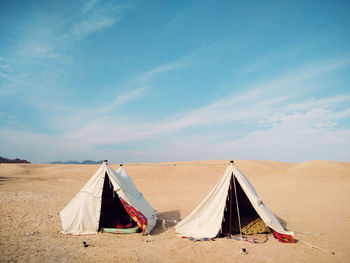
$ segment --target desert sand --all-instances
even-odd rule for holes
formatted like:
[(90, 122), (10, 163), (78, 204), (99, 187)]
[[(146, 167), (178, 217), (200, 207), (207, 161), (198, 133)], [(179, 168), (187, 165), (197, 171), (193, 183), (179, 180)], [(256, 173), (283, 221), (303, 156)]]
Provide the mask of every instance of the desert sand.
[[(167, 231), (163, 228), (160, 220), (150, 236), (143, 236), (139, 234), (119, 235), (105, 233), (85, 236), (60, 235), (61, 221), (58, 214), (95, 172), (100, 165), (60, 165), (38, 164), (0, 164), (0, 262), (7, 262), (350, 262), (350, 163), (323, 161), (312, 161), (296, 164), (266, 161), (249, 161), (243, 160), (234, 162), (240, 170), (248, 177), (266, 206), (285, 223), (288, 229), (296, 231), (296, 238), (335, 253), (333, 254), (310, 247), (301, 242), (294, 244), (280, 243), (270, 235), (267, 243), (259, 244), (244, 243), (248, 253), (247, 255), (240, 254), (241, 245), (239, 241), (222, 238), (211, 241), (195, 242), (178, 237), (174, 231), (174, 223), (166, 222)], [(149, 164), (125, 165), (125, 169), (148, 201), (157, 211), (158, 217), (166, 219), (178, 219), (186, 217), (208, 193), (225, 171), (228, 160), (217, 161), (177, 162), (178, 166), (153, 166)], [(88, 247), (81, 246), (83, 241), (87, 241)], [(111, 164), (115, 170), (120, 164)], [(203, 166), (208, 163), (221, 165)]]

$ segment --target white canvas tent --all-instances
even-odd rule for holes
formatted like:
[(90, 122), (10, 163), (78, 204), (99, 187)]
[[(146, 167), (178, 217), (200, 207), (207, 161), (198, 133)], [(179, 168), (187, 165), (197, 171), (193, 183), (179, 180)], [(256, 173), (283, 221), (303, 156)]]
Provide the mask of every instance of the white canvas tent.
[[(115, 172), (108, 164), (105, 160), (100, 167), (91, 178), (60, 213), (63, 229), (60, 233), (77, 235), (88, 234), (95, 234), (106, 226), (102, 225), (109, 219), (118, 220), (118, 217), (128, 217), (130, 222), (134, 221), (140, 226), (139, 222), (135, 216), (130, 214), (125, 207), (128, 207), (147, 220), (143, 219), (143, 232), (150, 233), (155, 226), (157, 218), (155, 211), (143, 196), (138, 190), (122, 166)], [(122, 204), (121, 200), (125, 201)], [(129, 219), (134, 218), (134, 220)]]
[[(237, 191), (238, 198), (245, 197), (252, 213), (256, 213), (263, 221), (267, 226), (278, 233), (286, 235), (293, 236), (294, 233), (285, 230), (279, 221), (275, 216), (264, 204), (246, 177), (234, 166), (232, 161), (223, 176), (200, 204), (185, 218), (176, 225), (176, 232), (181, 236), (188, 237), (192, 237), (196, 239), (211, 238), (217, 237), (222, 230), (223, 222), (225, 221), (224, 217), (228, 209), (236, 211), (235, 195), (232, 182), (236, 179), (235, 184), (239, 187), (240, 191)], [(242, 202), (238, 203), (241, 217), (245, 208)], [(236, 212), (236, 216), (229, 219), (238, 221), (237, 214)], [(231, 229), (231, 221), (230, 223), (230, 231)], [(246, 206), (248, 211), (248, 206)]]

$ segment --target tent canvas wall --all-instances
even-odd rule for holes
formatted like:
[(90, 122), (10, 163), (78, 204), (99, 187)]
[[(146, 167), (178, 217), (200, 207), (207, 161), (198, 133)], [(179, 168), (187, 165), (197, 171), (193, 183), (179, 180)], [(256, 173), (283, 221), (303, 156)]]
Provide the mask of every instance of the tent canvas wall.
[(231, 163), (225, 172), (223, 176), (205, 198), (189, 215), (176, 225), (176, 232), (180, 235), (186, 237), (192, 237), (198, 239), (219, 237), (221, 233), (232, 235), (237, 233), (237, 228), (234, 227), (238, 220), (237, 215), (235, 193), (233, 187), (233, 182), (236, 186), (237, 198), (241, 217), (254, 217), (261, 218), (266, 225), (278, 234), (285, 235), (292, 238), (294, 232), (286, 231), (274, 214), (266, 207), (246, 177)]
[(155, 211), (139, 191), (122, 166), (115, 172), (108, 164), (106, 160), (85, 185), (67, 205), (60, 213), (63, 229), (60, 233), (81, 235), (82, 234), (95, 234), (105, 227), (116, 227), (114, 224), (126, 222), (128, 220), (136, 225), (141, 229), (143, 233), (150, 233), (155, 226), (157, 218)]

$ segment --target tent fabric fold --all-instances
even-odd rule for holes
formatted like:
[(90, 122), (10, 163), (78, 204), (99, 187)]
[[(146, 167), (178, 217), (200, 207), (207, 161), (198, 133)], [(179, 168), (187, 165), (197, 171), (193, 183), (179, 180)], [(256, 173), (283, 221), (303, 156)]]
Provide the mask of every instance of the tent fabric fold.
[(237, 168), (232, 164), (230, 164), (221, 178), (214, 187), (199, 205), (185, 218), (176, 225), (175, 230), (180, 236), (187, 237), (191, 237), (196, 239), (211, 238), (218, 236), (223, 221), (230, 184), (231, 178), (236, 179), (240, 185), (258, 215), (268, 227), (278, 233), (285, 235), (293, 236), (294, 232), (286, 231), (274, 214), (266, 207), (262, 201), (245, 175)]

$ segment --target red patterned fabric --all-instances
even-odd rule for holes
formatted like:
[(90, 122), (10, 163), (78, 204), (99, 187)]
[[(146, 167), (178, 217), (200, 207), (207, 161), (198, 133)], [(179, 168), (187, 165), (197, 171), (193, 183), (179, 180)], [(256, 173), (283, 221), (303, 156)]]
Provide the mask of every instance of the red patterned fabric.
[(280, 242), (287, 243), (295, 243), (294, 237), (293, 236), (279, 233), (273, 230), (272, 230), (274, 237), (280, 241)]
[(142, 213), (138, 211), (121, 198), (120, 199), (125, 209), (131, 218), (136, 222), (138, 226), (142, 231), (144, 234), (147, 226), (147, 219)]
[(117, 224), (116, 227), (116, 228), (121, 229), (131, 228), (133, 225), (134, 224), (130, 223), (125, 225), (121, 224)]

